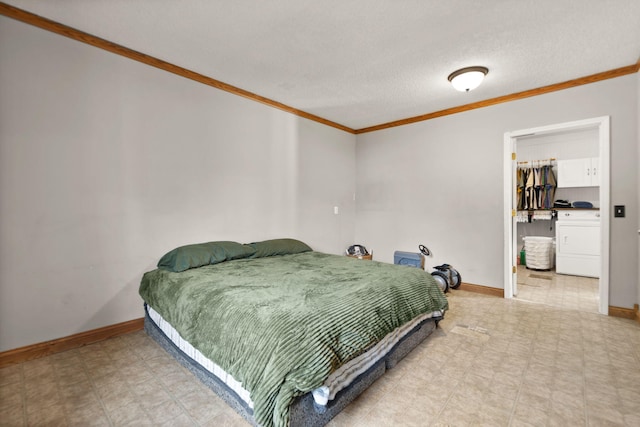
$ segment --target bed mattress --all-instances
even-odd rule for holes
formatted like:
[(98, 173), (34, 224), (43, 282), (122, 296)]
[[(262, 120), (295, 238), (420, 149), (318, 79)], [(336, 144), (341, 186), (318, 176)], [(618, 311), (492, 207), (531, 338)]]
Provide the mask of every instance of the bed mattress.
[(376, 364), (415, 326), (427, 319), (441, 317), (447, 307), (446, 298), (430, 275), (421, 270), (377, 262), (364, 262), (346, 257), (312, 252), (236, 260), (175, 273), (160, 269), (144, 274), (139, 290), (143, 299), (153, 310), (150, 315), (159, 326), (171, 326), (162, 333), (175, 339), (175, 346), (214, 375), (238, 396), (261, 425), (288, 425), (289, 408), (293, 400), (308, 393), (315, 396), (316, 406), (322, 406), (334, 398), (344, 386)]
[[(423, 341), (436, 329), (439, 319), (431, 316), (418, 324), (399, 341), (384, 358), (379, 360), (357, 377), (347, 386), (342, 389), (325, 407), (321, 408), (315, 403), (311, 392), (294, 399), (290, 406), (289, 427), (321, 427), (325, 425), (388, 370), (396, 366), (406, 355)], [(188, 369), (205, 385), (213, 391), (248, 422), (254, 426), (259, 426), (253, 415), (253, 411), (238, 394), (209, 371), (204, 368), (176, 346), (151, 318), (147, 309), (145, 317), (145, 331), (152, 338), (180, 363)]]
[[(366, 352), (344, 364), (330, 375), (321, 387), (316, 388), (311, 392), (316, 407), (320, 412), (341, 391), (348, 386), (358, 377), (367, 371), (379, 361), (384, 359), (391, 350), (418, 325), (428, 319), (434, 318), (439, 319), (443, 316), (440, 311), (424, 314), (414, 319), (410, 322), (396, 329)], [(254, 405), (249, 392), (230, 374), (195, 348), (187, 341), (180, 336), (179, 332), (156, 311), (151, 306), (145, 306), (150, 319), (166, 336), (171, 342), (187, 356), (215, 377), (238, 396), (249, 408), (253, 409)]]

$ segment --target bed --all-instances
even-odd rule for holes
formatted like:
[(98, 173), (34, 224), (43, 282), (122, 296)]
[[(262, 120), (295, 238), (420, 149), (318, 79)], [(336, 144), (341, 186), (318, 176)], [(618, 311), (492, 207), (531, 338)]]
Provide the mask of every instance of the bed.
[(140, 287), (145, 309), (145, 331), (254, 426), (320, 426), (325, 424), (359, 394), (423, 340), (435, 329), (448, 307), (446, 298), (431, 276), (419, 269), (316, 252), (302, 242), (292, 239), (275, 239), (243, 245), (236, 242), (212, 242), (176, 248), (161, 258), (156, 269), (143, 275)]

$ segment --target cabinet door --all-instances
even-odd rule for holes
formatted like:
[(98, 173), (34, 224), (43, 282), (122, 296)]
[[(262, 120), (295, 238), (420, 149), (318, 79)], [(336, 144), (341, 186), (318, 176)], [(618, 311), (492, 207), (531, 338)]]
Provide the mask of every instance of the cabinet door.
[(558, 188), (571, 187), (579, 187), (600, 186), (600, 181), (599, 174), (600, 170), (599, 163), (599, 158), (585, 158), (581, 159), (558, 160)]
[(590, 158), (581, 159), (561, 160), (558, 161), (558, 188), (569, 187), (585, 187), (591, 185), (591, 175), (590, 177), (591, 162)]
[(597, 158), (591, 158), (590, 175), (590, 185), (593, 186), (599, 186), (600, 184), (600, 169), (599, 158), (595, 157)]

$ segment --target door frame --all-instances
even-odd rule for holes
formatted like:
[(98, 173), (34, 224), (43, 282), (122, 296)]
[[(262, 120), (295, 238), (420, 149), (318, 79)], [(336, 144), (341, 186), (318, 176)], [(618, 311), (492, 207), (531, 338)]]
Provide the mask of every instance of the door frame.
[(609, 303), (609, 256), (610, 234), (610, 116), (603, 116), (588, 119), (508, 132), (504, 133), (504, 264), (504, 273), (505, 281), (504, 298), (513, 298), (517, 293), (517, 228), (517, 224), (514, 212), (517, 208), (516, 193), (516, 157), (518, 137), (549, 134), (574, 130), (597, 128), (599, 137), (600, 179), (599, 201), (600, 207), (601, 231), (601, 272), (599, 280), (599, 313), (608, 315)]

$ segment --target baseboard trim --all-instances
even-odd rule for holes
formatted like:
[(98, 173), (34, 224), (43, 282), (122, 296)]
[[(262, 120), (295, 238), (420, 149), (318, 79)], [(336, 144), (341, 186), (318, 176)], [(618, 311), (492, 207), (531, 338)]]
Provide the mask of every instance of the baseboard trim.
[[(458, 289), (466, 291), (499, 297), (504, 297), (504, 290), (502, 289), (467, 283), (462, 282)], [(626, 308), (611, 306), (610, 305), (608, 315), (614, 317), (630, 319), (640, 322), (640, 313), (638, 304), (634, 304), (634, 308)]]
[(502, 289), (473, 284), (463, 282), (458, 289), (466, 291), (478, 293), (493, 296), (500, 297), (504, 297), (504, 290)]
[[(110, 338), (141, 330), (144, 326), (144, 318), (140, 318), (129, 321), (107, 326), (61, 338), (6, 351), (0, 353), (0, 368), (11, 365), (39, 358), (91, 344)], [(504, 290), (485, 286), (472, 284), (463, 282), (458, 289), (470, 292), (499, 297), (503, 297)], [(639, 305), (635, 304), (633, 309), (609, 306), (609, 316), (631, 319), (640, 322)]]
[(19, 363), (39, 358), (91, 344), (110, 338), (141, 330), (144, 328), (144, 318), (140, 318), (129, 321), (107, 326), (61, 338), (6, 351), (0, 353), (0, 368), (10, 365)]
[(637, 305), (633, 308), (623, 308), (621, 307), (609, 306), (609, 313), (608, 311), (609, 316), (629, 319), (638, 320), (637, 313)]

